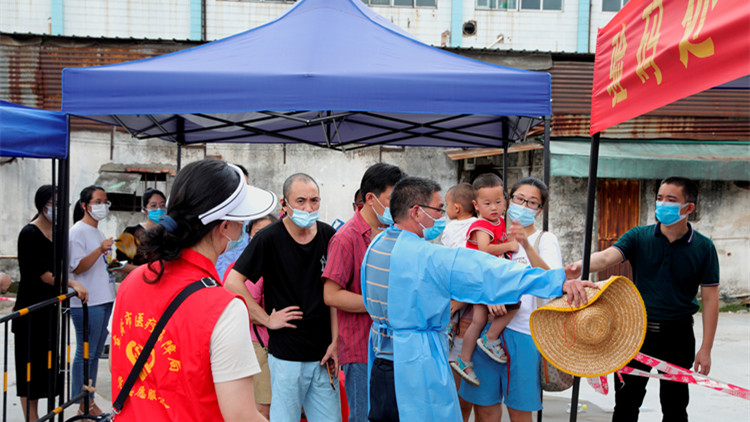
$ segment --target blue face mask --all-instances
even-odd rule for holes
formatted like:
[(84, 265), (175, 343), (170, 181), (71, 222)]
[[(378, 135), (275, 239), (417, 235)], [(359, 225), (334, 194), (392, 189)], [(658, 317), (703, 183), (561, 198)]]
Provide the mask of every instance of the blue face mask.
[(378, 199), (377, 196), (373, 196), (378, 203), (384, 208), (384, 211), (382, 216), (375, 211), (373, 207), (373, 211), (375, 212), (377, 218), (381, 224), (389, 226), (393, 224), (394, 224), (389, 207), (385, 207)]
[(656, 209), (655, 216), (660, 223), (666, 226), (670, 226), (686, 218), (688, 214), (681, 215), (680, 211), (688, 205), (689, 203), (684, 204), (661, 201), (656, 201)]
[(519, 221), (522, 226), (525, 227), (534, 224), (536, 214), (538, 210), (533, 210), (524, 206), (514, 203), (510, 203), (508, 210), (508, 215), (511, 221)]
[(158, 224), (166, 213), (166, 210), (162, 208), (158, 209), (151, 209), (147, 210), (148, 219), (153, 222)]
[(434, 222), (433, 226), (428, 228), (424, 227), (421, 223), (419, 223), (423, 230), (423, 235), (426, 240), (432, 240), (438, 237), (444, 230), (446, 226), (447, 220), (445, 215), (438, 219), (433, 218), (420, 207), (425, 214)]
[(299, 227), (304, 229), (312, 227), (318, 219), (318, 211), (314, 211), (310, 213), (305, 211), (296, 209), (292, 209), (294, 213), (289, 217), (293, 223)]
[(242, 232), (238, 240), (233, 240), (226, 235), (224, 235), (229, 241), (223, 253), (226, 253), (241, 246), (245, 240), (247, 236), (246, 229), (247, 221), (243, 227)]

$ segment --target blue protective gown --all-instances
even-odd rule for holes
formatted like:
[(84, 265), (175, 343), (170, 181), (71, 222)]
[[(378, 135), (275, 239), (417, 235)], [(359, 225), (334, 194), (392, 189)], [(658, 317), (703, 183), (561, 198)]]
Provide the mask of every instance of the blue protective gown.
[[(463, 248), (449, 248), (428, 242), (414, 234), (392, 226), (378, 236), (398, 237), (391, 253), (388, 281), (387, 322), (374, 319), (369, 341), (368, 386), (371, 366), (375, 358), (373, 348), (381, 341), (378, 332), (392, 334), (395, 387), (400, 419), (404, 421), (462, 421), (455, 385), (448, 362), (448, 327), (450, 316), (450, 299), (471, 303), (496, 304), (510, 304), (518, 302), (522, 294), (530, 294), (544, 298), (560, 296), (565, 276), (563, 269), (546, 271), (505, 260), (480, 251)], [(363, 261), (361, 283), (364, 298), (367, 288), (365, 271), (371, 247), (378, 242), (375, 238), (368, 249)]]

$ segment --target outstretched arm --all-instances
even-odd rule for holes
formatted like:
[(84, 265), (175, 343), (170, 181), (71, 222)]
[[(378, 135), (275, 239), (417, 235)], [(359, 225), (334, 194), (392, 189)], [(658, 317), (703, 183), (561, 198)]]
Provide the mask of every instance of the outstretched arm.
[[(611, 246), (604, 250), (591, 254), (589, 273), (597, 273), (617, 264), (624, 262), (624, 258), (620, 250), (613, 246)], [(582, 266), (582, 261), (580, 260), (566, 266), (565, 270), (567, 278), (577, 278), (581, 276)]]

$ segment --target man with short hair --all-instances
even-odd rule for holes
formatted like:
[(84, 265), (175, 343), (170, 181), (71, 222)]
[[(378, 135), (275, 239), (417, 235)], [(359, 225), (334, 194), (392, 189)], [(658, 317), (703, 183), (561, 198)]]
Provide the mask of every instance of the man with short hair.
[[(332, 227), (317, 220), (320, 201), (319, 186), (309, 175), (298, 173), (288, 177), (284, 183), (281, 204), (287, 217), (268, 226), (257, 234), (238, 260), (226, 280), (225, 286), (246, 299), (252, 322), (265, 325), (269, 330), (268, 359), (271, 376), (272, 399), (269, 419), (279, 422), (299, 421), (302, 405), (309, 422), (341, 421), (339, 394), (331, 386), (327, 369), (328, 360), (332, 360), (332, 367), (338, 366), (335, 310), (324, 303), (321, 277), (326, 265), (328, 244), (335, 231)], [(262, 276), (264, 280), (265, 309), (261, 308), (253, 299), (244, 283), (246, 279), (255, 282)]]
[(392, 223), (389, 207), (390, 195), (394, 185), (406, 175), (399, 168), (390, 164), (378, 163), (368, 168), (362, 178), (359, 191), (364, 201), (363, 207), (355, 212), (354, 216), (341, 227), (330, 241), (328, 248), (328, 262), (322, 276), (324, 283), (324, 298), (327, 305), (338, 309), (337, 313), (339, 337), (339, 360), (345, 375), (345, 388), (350, 413), (349, 422), (367, 422), (367, 344), (371, 322), (370, 318), (366, 311), (361, 292), (360, 272), (363, 257), (371, 239)]
[(531, 294), (541, 297), (560, 296), (564, 291), (576, 306), (587, 298), (584, 287), (595, 287), (593, 283), (567, 279), (562, 269), (545, 271), (498, 258), (480, 251), (463, 248), (450, 248), (425, 241), (438, 237), (445, 225), (445, 211), (438, 184), (425, 178), (407, 177), (396, 184), (391, 195), (390, 207), (395, 224), (386, 229), (372, 241), (365, 255), (361, 278), (363, 296), (367, 310), (373, 321), (371, 330), (368, 363), (372, 366), (369, 373), (370, 421), (412, 421), (423, 420), (462, 421), (456, 390), (448, 363), (448, 325), (450, 317), (450, 298), (470, 303), (501, 304), (517, 303), (522, 294)]
[[(626, 261), (630, 261), (633, 271), (634, 283), (642, 296), (646, 309), (648, 322), (646, 336), (640, 352), (685, 368), (691, 368), (705, 375), (709, 374), (711, 363), (711, 352), (718, 320), (718, 300), (719, 268), (717, 252), (712, 241), (692, 228), (686, 218), (695, 211), (698, 195), (698, 186), (693, 180), (680, 177), (668, 177), (661, 182), (656, 199), (656, 224), (631, 228), (612, 246), (591, 255), (590, 272), (596, 273)], [(637, 421), (640, 407), (645, 395), (648, 378), (623, 375), (623, 383), (615, 376), (615, 406), (612, 421)], [(660, 398), (664, 421), (688, 421), (687, 408), (689, 400), (688, 384), (662, 380), (660, 384)], [(696, 355), (692, 316), (700, 309), (696, 299), (699, 286), (703, 303), (703, 336), (701, 346)], [(581, 270), (581, 260), (567, 266), (565, 270), (578, 275)], [(652, 368), (632, 360), (628, 365), (648, 372)]]

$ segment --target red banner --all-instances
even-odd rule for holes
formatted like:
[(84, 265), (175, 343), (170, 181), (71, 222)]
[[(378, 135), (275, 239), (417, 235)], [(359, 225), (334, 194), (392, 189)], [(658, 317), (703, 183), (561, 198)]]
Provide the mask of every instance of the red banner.
[(685, 97), (750, 74), (750, 0), (630, 0), (605, 28), (598, 30), (591, 112), (591, 135), (613, 126)]

